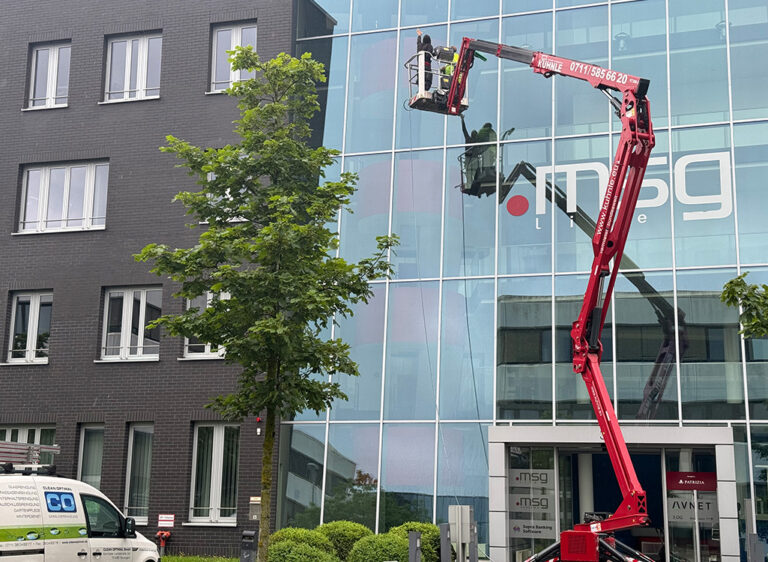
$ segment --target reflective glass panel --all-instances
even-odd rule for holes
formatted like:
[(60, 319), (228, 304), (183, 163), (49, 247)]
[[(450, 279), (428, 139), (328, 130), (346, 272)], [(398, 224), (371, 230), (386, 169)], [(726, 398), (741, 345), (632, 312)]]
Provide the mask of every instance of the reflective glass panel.
[(143, 335), (144, 333), (143, 346), (143, 353), (148, 354), (159, 354), (160, 327), (149, 327), (148, 325), (158, 319), (162, 314), (161, 304), (162, 304), (162, 290), (147, 290), (146, 297)]
[(397, 278), (427, 278), (439, 276), (441, 231), (443, 168), (443, 150), (398, 153), (395, 157), (395, 170), (393, 204), (392, 232), (400, 237), (400, 243), (391, 259)]
[(367, 305), (362, 303), (354, 304), (354, 315), (347, 318), (339, 318), (335, 336), (350, 345), (350, 357), (358, 364), (359, 376), (335, 375), (333, 380), (340, 383), (341, 389), (347, 396), (349, 400), (335, 400), (329, 413), (332, 420), (379, 420), (381, 396), (381, 382), (384, 338), (385, 284), (372, 285), (374, 295)]
[[(631, 2), (613, 5), (611, 12), (611, 44), (611, 69), (650, 80), (648, 95), (651, 102), (651, 121), (657, 129), (667, 125), (667, 99), (668, 91), (666, 61), (666, 29), (665, 0), (645, 0), (640, 2)], [(620, 130), (619, 120), (614, 116), (614, 130)]]
[(41, 295), (40, 300), (38, 321), (37, 332), (37, 336), (35, 346), (35, 357), (38, 358), (48, 357), (49, 339), (51, 326), (52, 304), (52, 295)]
[(768, 61), (768, 6), (764, 0), (728, 0), (728, 14), (731, 51), (731, 70), (733, 113), (734, 119), (764, 118), (768, 117), (768, 106), (762, 93), (768, 90), (768, 72), (756, 72), (756, 61)]
[[(653, 272), (645, 273), (634, 271), (618, 275), (614, 292), (616, 333), (618, 416), (623, 419), (653, 420), (678, 419), (677, 396), (677, 360), (676, 335), (679, 336), (681, 350), (684, 355), (688, 343), (684, 316), (676, 313), (672, 292), (672, 274), (665, 272)], [(679, 329), (675, 327), (676, 316), (680, 323)]]
[(298, 38), (327, 35), (349, 31), (350, 0), (299, 0), (296, 5), (297, 16)]
[(135, 98), (137, 94), (138, 65), (139, 61), (139, 39), (135, 39), (130, 42), (131, 43), (130, 66), (129, 85), (128, 98)]
[(151, 37), (148, 40), (147, 52), (148, 51), (147, 57), (146, 96), (155, 96), (159, 95), (161, 64), (162, 37)]
[(124, 97), (125, 83), (125, 69), (127, 53), (127, 41), (112, 41), (111, 46), (110, 77), (108, 99), (121, 99)]
[(384, 532), (407, 521), (431, 522), (433, 509), (435, 424), (384, 424), (382, 449), (380, 506), (379, 519), (379, 532)]
[(601, 136), (576, 139), (566, 139), (555, 141), (555, 189), (566, 193), (554, 210), (555, 248), (555, 261), (556, 271), (589, 271), (594, 257), (592, 238), (605, 191), (608, 185), (611, 150), (608, 137)]
[(99, 489), (102, 475), (102, 463), (104, 443), (104, 426), (100, 427), (85, 427), (82, 429), (80, 467), (80, 480), (98, 489)]
[[(759, 338), (745, 338), (747, 389), (751, 419), (768, 419), (768, 338), (763, 337)], [(768, 268), (752, 268), (746, 278), (746, 283), (761, 285), (768, 284)]]
[[(558, 56), (606, 67), (608, 63), (608, 13), (606, 5), (589, 8), (556, 12), (555, 17), (556, 32), (555, 49)], [(556, 125), (555, 131), (557, 136), (607, 131), (610, 114), (610, 107), (605, 97), (584, 81), (575, 79), (557, 77), (555, 84), (555, 103)]]
[[(501, 140), (549, 136), (552, 130), (552, 96), (553, 80), (547, 80), (541, 75), (534, 73), (529, 66), (515, 61), (501, 60), (501, 127), (503, 131)], [(553, 50), (552, 31), (552, 12), (503, 18), (501, 43), (550, 54)]]
[(725, 30), (725, 12), (723, 0), (700, 0), (693, 2), (686, 0), (669, 0), (670, 91), (672, 125), (679, 125), (722, 121), (728, 119), (728, 93)]
[(129, 459), (129, 478), (126, 509), (127, 516), (148, 518), (148, 514), (152, 458), (153, 426), (148, 426), (136, 426), (132, 428), (131, 455)]
[[(497, 141), (498, 133), (497, 109), (498, 93), (498, 59), (491, 55), (483, 55), (487, 60), (476, 59), (473, 67), (468, 76), (466, 94), (470, 108), (465, 115), (465, 123), (467, 131), (463, 131), (461, 120), (454, 117), (447, 118), (447, 144), (465, 144), (470, 142), (471, 131), (481, 131), (484, 127), (489, 131), (483, 140)], [(450, 29), (449, 44), (460, 49), (463, 37), (468, 37), (497, 42), (499, 35), (499, 19), (493, 19), (451, 25)], [(472, 2), (473, 6), (479, 7), (483, 2)], [(498, 10), (498, 3), (494, 0), (495, 10)]]
[(401, 0), (401, 26), (423, 25), (428, 23), (443, 22), (448, 19), (448, 0)]
[(46, 220), (46, 228), (60, 228), (62, 225), (62, 220), (65, 193), (66, 189), (66, 168), (54, 168), (50, 170), (49, 180), (47, 213)]
[(63, 46), (58, 49), (58, 64), (56, 81), (55, 102), (57, 104), (67, 104), (68, 88), (70, 64), (71, 52), (71, 47), (67, 46)]
[[(520, 560), (551, 545), (556, 540), (555, 523), (559, 515), (565, 529), (572, 512), (565, 507), (572, 502), (570, 490), (572, 486), (571, 470), (562, 470), (570, 467), (568, 455), (561, 456), (560, 469), (560, 496), (561, 510), (560, 515), (555, 509), (555, 491), (558, 483), (555, 477), (555, 452), (552, 447), (536, 448), (511, 445), (507, 448), (508, 458), (508, 467), (507, 478), (511, 485), (504, 491), (508, 494), (509, 512), (509, 547), (516, 560)], [(536, 533), (538, 538), (530, 536), (534, 533), (526, 532), (526, 526), (539, 526)], [(534, 509), (532, 499), (534, 495), (539, 499), (538, 509)]]
[(35, 52), (35, 71), (33, 87), (32, 88), (33, 106), (44, 106), (46, 102), (48, 70), (50, 49), (37, 49)]
[(552, 419), (552, 277), (501, 278), (498, 283), (497, 373), (496, 396), (497, 417), (501, 419)]
[(756, 532), (763, 537), (768, 533), (768, 425), (751, 425), (751, 447), (752, 469), (752, 478), (754, 482), (754, 488), (755, 496), (754, 507), (757, 523)]
[(503, 0), (502, 9), (502, 14), (516, 13), (539, 10), (552, 9), (553, 5), (552, 0)]
[(121, 346), (122, 317), (123, 315), (123, 292), (109, 293), (107, 301), (107, 321), (106, 338), (104, 352), (104, 356), (115, 355), (119, 355)]
[(735, 181), (738, 215), (740, 259), (742, 263), (763, 263), (767, 261), (765, 249), (766, 234), (768, 234), (768, 224), (765, 218), (765, 180), (768, 176), (768, 124), (764, 123), (735, 125), (733, 130), (735, 147)]
[(437, 523), (448, 523), (448, 505), (472, 505), (477, 528), (479, 552), (487, 552), (488, 536), (488, 460), (487, 425), (475, 423), (462, 423), (458, 424), (440, 424), (438, 438), (437, 501)]
[[(498, 0), (452, 0), (451, 5), (451, 21), (464, 19), (468, 19), (489, 16), (498, 16), (499, 4)], [(477, 37), (477, 38), (491, 40), (484, 37)]]
[(106, 164), (102, 165), (97, 165), (95, 171), (94, 199), (93, 200), (93, 216), (92, 223), (95, 225), (104, 225), (107, 205), (107, 187), (109, 166)]
[[(571, 275), (555, 277), (555, 361), (556, 391), (557, 410), (556, 415), (558, 419), (594, 419), (594, 414), (587, 387), (579, 374), (574, 373), (571, 331), (573, 322), (578, 319), (588, 282), (588, 275)], [(612, 312), (609, 306), (600, 339), (603, 351), (600, 366), (601, 373), (609, 395), (613, 398), (614, 394), (613, 383), (613, 361)]]
[(350, 211), (343, 211), (341, 219), (340, 256), (353, 263), (373, 255), (376, 250), (376, 237), (386, 235), (388, 230), (391, 184), (391, 154), (381, 154), (345, 158), (345, 171), (358, 174), (357, 190), (352, 197), (349, 207)]
[(25, 358), (27, 349), (30, 318), (30, 308), (31, 306), (30, 297), (24, 296), (22, 297), (17, 297), (14, 313), (14, 322), (10, 357), (16, 359), (21, 359)]
[(304, 424), (288, 425), (281, 425), (280, 436), (283, 450), (281, 454), (278, 469), (278, 486), (279, 492), (277, 512), (277, 527), (282, 528), (287, 526), (309, 528), (313, 528), (320, 523), (320, 508), (322, 497), (322, 484), (324, 464), (325, 432), (325, 424)]
[(395, 89), (395, 73), (399, 63), (395, 60), (397, 48), (395, 32), (361, 34), (352, 37), (349, 71), (349, 87), (347, 111), (346, 152), (363, 152), (390, 149), (392, 145), (392, 125)]
[[(412, 93), (409, 87), (410, 71), (402, 63), (398, 68), (398, 81), (397, 100), (404, 102), (397, 105), (396, 148), (438, 146), (443, 144), (445, 117), (441, 114), (425, 111), (410, 109), (406, 101)], [(404, 62), (417, 53), (417, 36), (415, 30), (404, 30), (400, 36), (400, 48), (401, 58)], [(439, 70), (442, 64), (438, 62), (436, 58), (430, 57), (429, 67), (425, 60), (425, 88), (429, 85), (431, 90), (436, 90), (440, 79)], [(434, 48), (446, 46), (447, 27), (443, 25), (424, 28), (422, 38), (428, 35)], [(417, 87), (413, 88), (413, 94), (417, 93)], [(454, 122), (455, 117), (448, 120)]]
[(79, 226), (83, 224), (84, 210), (84, 201), (86, 182), (86, 167), (72, 167), (70, 170), (70, 184), (68, 198), (67, 226)]
[(438, 282), (390, 283), (387, 335), (386, 366), (384, 393), (384, 419), (395, 420), (434, 419), (437, 375), (438, 287)]
[(237, 470), (239, 454), (239, 427), (227, 426), (224, 429), (222, 460), (222, 469), (220, 495), (220, 511), (219, 513), (221, 517), (235, 517), (237, 509), (237, 494), (238, 474)]
[(498, 269), (500, 274), (552, 272), (552, 205), (546, 201), (551, 198), (551, 179), (552, 143), (548, 141), (540, 142), (514, 143), (503, 145), (500, 162), (501, 174), (504, 179), (500, 189), (498, 210), (499, 216)]
[[(656, 145), (651, 154), (639, 195), (626, 243), (621, 268), (626, 269), (667, 268), (672, 267), (671, 200), (673, 196), (670, 187), (670, 171), (668, 151), (668, 134), (664, 131), (655, 133)], [(615, 150), (620, 137), (614, 134), (613, 139)]]
[(378, 480), (378, 462), (379, 428), (378, 424), (331, 424), (329, 428), (329, 436), (325, 491), (324, 522), (341, 520), (352, 521), (365, 525), (371, 530), (375, 530), (376, 508), (376, 495)]
[[(308, 408), (300, 412), (298, 412), (293, 416), (292, 420), (297, 421), (325, 421), (327, 416), (325, 409), (322, 409), (317, 412)], [(327, 382), (329, 378), (327, 374), (323, 374), (316, 372), (314, 372), (309, 374), (308, 378), (314, 381), (320, 381)], [(329, 325), (322, 329), (319, 337), (325, 340), (331, 339), (331, 326)]]
[(444, 420), (455, 419), (491, 419), (493, 415), (493, 373), (494, 367), (493, 346), (494, 282), (490, 280), (477, 280), (444, 281), (442, 296), (440, 391), (440, 418)]
[(705, 271), (681, 271), (677, 273), (678, 306), (685, 314), (688, 346), (681, 358), (681, 384), (683, 420), (694, 420), (744, 419), (745, 414), (740, 339), (738, 333), (738, 310), (727, 306), (719, 300), (724, 282), (736, 276), (735, 269)]
[(729, 129), (725, 127), (709, 127), (672, 131), (672, 146), (674, 167), (673, 180), (676, 201), (674, 206), (676, 261), (678, 266), (695, 266), (733, 264), (735, 260), (735, 228), (733, 212), (733, 192), (731, 182), (731, 165)]
[[(483, 159), (470, 149), (451, 149), (447, 150), (445, 206), (443, 275), (452, 277), (457, 276), (472, 276), (493, 274), (494, 268), (494, 254), (496, 207), (496, 192), (495, 163), (487, 172), (476, 163)], [(476, 176), (484, 173), (482, 192), (474, 193), (469, 191), (471, 186), (469, 178), (474, 172)]]
[(377, 0), (375, 3), (368, 0), (353, 0), (352, 27), (352, 31), (362, 31), (393, 28), (397, 26), (398, 8), (398, 0)]
[(313, 117), (310, 124), (313, 131), (311, 141), (313, 146), (322, 146), (339, 150), (342, 148), (344, 103), (348, 48), (348, 37), (330, 38), (297, 42), (297, 48), (300, 54), (310, 52), (314, 60), (324, 63), (327, 81), (323, 83), (317, 83), (317, 92), (320, 109)]
[(25, 197), (24, 208), (24, 213), (22, 223), (22, 230), (33, 230), (37, 227), (38, 219), (38, 209), (40, 201), (40, 192), (41, 170), (29, 170), (26, 175)]

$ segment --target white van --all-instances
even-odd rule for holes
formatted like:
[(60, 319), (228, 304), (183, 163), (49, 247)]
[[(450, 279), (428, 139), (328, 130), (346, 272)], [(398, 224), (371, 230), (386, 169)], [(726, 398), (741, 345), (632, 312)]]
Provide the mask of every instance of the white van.
[(17, 473), (5, 474), (0, 468), (0, 559), (10, 562), (80, 562), (84, 561), (103, 562), (117, 561), (130, 562), (159, 562), (159, 555), (155, 543), (136, 532), (133, 518), (126, 518), (103, 493), (83, 482), (59, 477)]

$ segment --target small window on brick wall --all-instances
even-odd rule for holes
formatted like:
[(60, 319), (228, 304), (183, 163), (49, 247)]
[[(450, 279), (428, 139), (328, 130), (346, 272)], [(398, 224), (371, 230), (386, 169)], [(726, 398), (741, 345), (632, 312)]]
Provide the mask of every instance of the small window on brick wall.
[(212, 29), (212, 45), (211, 92), (219, 92), (227, 89), (235, 82), (253, 77), (253, 73), (244, 71), (236, 71), (231, 68), (228, 51), (234, 50), (236, 46), (251, 46), (256, 49), (256, 26), (255, 22), (243, 24), (232, 24), (217, 26)]
[(32, 46), (29, 88), (29, 96), (27, 108), (32, 109), (42, 109), (60, 107), (66, 107), (68, 102), (68, 90), (71, 48), (70, 43), (61, 43)]
[(42, 293), (34, 292), (14, 294), (12, 302), (10, 339), (8, 357), (8, 362), (15, 363), (48, 363), (49, 338), (51, 323), (53, 297), (51, 293)]

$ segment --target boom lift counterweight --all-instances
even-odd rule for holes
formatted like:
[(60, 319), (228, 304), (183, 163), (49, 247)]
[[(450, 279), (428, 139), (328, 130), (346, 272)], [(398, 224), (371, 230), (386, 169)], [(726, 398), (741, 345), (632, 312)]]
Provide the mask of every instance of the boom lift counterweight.
[[(590, 85), (606, 94), (622, 124), (621, 134), (609, 177), (604, 199), (596, 222), (592, 239), (593, 259), (587, 288), (579, 315), (571, 330), (574, 372), (581, 375), (587, 387), (590, 398), (623, 498), (615, 512), (604, 519), (588, 521), (560, 534), (560, 542), (545, 549), (528, 560), (534, 562), (555, 559), (571, 562), (651, 560), (614, 540), (611, 532), (649, 524), (645, 492), (639, 482), (599, 366), (602, 353), (601, 335), (643, 178), (651, 151), (655, 143), (647, 97), (648, 80), (594, 65), (517, 47), (464, 37), (445, 100), (438, 98), (425, 107), (423, 91), (410, 99), (411, 107), (457, 116), (468, 107), (466, 99), (467, 78), (477, 51), (530, 65), (536, 73), (549, 77), (557, 74), (587, 81)], [(623, 99), (616, 98), (611, 92), (619, 92)]]

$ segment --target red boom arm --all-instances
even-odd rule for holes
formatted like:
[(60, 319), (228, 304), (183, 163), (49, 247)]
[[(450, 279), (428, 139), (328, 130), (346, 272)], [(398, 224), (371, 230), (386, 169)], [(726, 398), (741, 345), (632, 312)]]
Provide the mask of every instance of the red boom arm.
[[(621, 119), (622, 129), (605, 196), (598, 217), (592, 243), (594, 256), (589, 281), (580, 313), (571, 330), (574, 371), (581, 375), (588, 389), (593, 408), (623, 496), (623, 501), (614, 513), (602, 521), (576, 525), (573, 531), (565, 531), (561, 537), (561, 560), (592, 560), (570, 549), (573, 545), (594, 539), (596, 557), (598, 540), (595, 534), (649, 524), (645, 492), (638, 480), (599, 367), (602, 351), (600, 338), (649, 156), (655, 143), (647, 97), (648, 80), (585, 63), (516, 47), (464, 38), (446, 104), (446, 114), (458, 114), (466, 88), (466, 77), (473, 63), (475, 50), (499, 57), (529, 64), (535, 72), (549, 77), (555, 74), (581, 79), (607, 94)], [(613, 97), (607, 90), (620, 92), (623, 97), (621, 101)]]

